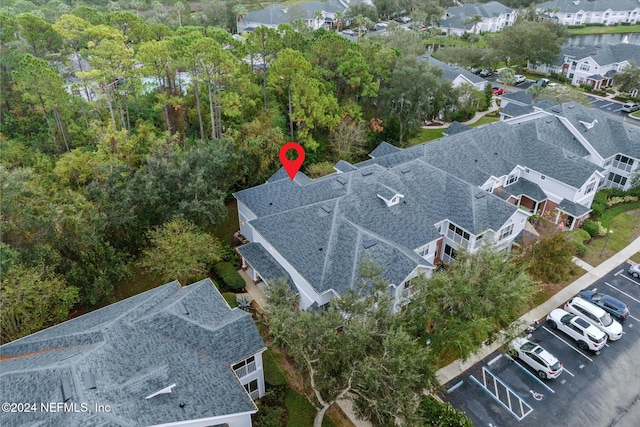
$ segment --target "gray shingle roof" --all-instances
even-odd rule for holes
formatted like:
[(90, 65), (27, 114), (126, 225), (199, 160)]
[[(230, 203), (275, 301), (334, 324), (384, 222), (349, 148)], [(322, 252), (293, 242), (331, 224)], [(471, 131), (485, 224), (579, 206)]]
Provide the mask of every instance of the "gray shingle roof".
[(528, 180), (523, 178), (519, 178), (516, 182), (503, 188), (503, 191), (508, 193), (514, 196), (524, 195), (534, 200), (539, 202), (547, 199), (547, 197), (543, 190), (539, 186), (539, 185)]
[(444, 135), (449, 136), (447, 135), (452, 135), (472, 129), (470, 126), (461, 123), (456, 121), (453, 121), (444, 131)]
[[(620, 43), (616, 44), (609, 44), (601, 46), (563, 46), (560, 58), (562, 60), (566, 54), (576, 60), (581, 60), (590, 57), (601, 66), (627, 61), (630, 62), (640, 63), (640, 45), (628, 43)], [(635, 4), (640, 7), (640, 1)]]
[[(602, 114), (596, 109), (586, 107), (574, 102), (570, 102), (552, 108), (549, 111), (567, 118), (573, 125), (589, 142), (598, 152), (604, 159), (620, 153), (640, 159), (640, 132), (634, 127), (625, 123)], [(594, 126), (589, 129), (581, 122), (592, 123), (597, 120)]]
[(341, 172), (346, 172), (351, 171), (356, 169), (352, 164), (343, 160), (339, 160), (334, 166), (334, 170), (335, 169)]
[(573, 216), (578, 218), (583, 216), (591, 211), (591, 209), (584, 206), (568, 200), (567, 199), (563, 199), (558, 206), (557, 209), (567, 213)]
[[(88, 404), (91, 409), (95, 404), (110, 405), (110, 413), (60, 413), (0, 414), (0, 422), (3, 426), (32, 425), (55, 425), (76, 426), (99, 425), (126, 426), (148, 425), (256, 411), (255, 406), (229, 366), (262, 350), (265, 346), (249, 314), (238, 309), (231, 310), (209, 279), (182, 288), (175, 281), (0, 347), (2, 356), (0, 397), (5, 401), (57, 402), (62, 400), (61, 381), (65, 378), (70, 384), (74, 402)], [(97, 388), (88, 390), (82, 380), (84, 372), (92, 372)], [(146, 399), (145, 397), (174, 383), (173, 392)], [(182, 305), (189, 311), (188, 315), (182, 314)]]
[(441, 69), (443, 73), (441, 79), (442, 80), (453, 81), (460, 76), (462, 76), (472, 84), (485, 82), (486, 80), (481, 77), (470, 72), (463, 67), (456, 65), (449, 65), (429, 55), (422, 55), (417, 58), (418, 61), (427, 62), (431, 66)]
[(385, 155), (390, 154), (401, 151), (401, 149), (386, 142), (382, 142), (368, 155), (372, 158), (380, 157)]
[[(514, 91), (516, 92), (511, 92), (503, 94), (501, 99), (506, 99), (510, 101), (514, 101), (523, 105), (532, 105), (532, 97), (525, 91)], [(508, 103), (511, 104), (511, 102)]]
[(289, 274), (273, 257), (260, 243), (250, 243), (249, 244), (241, 246), (237, 248), (238, 251), (260, 275), (264, 280), (268, 284), (277, 279), (285, 279), (290, 285), (294, 291), (298, 290), (294, 287), (294, 283)]
[[(358, 170), (336, 175), (346, 180), (336, 193), (327, 188), (327, 183), (332, 185), (336, 178), (331, 176), (311, 183), (304, 188), (306, 194), (296, 196), (313, 201), (308, 203), (286, 203), (289, 209), (281, 209), (284, 203), (277, 201), (268, 209), (255, 193), (239, 192), (235, 196), (253, 211), (262, 214), (250, 223), (319, 293), (332, 289), (340, 293), (357, 280), (357, 265), (364, 256), (381, 262), (385, 270), (385, 278), (396, 285), (402, 282), (418, 265), (430, 266), (413, 250), (440, 237), (435, 224), (448, 218), (468, 231), (479, 234), (489, 229), (498, 230), (518, 208), (420, 160), (412, 160), (409, 155), (409, 161), (388, 168), (375, 164), (358, 164)], [(389, 207), (378, 196), (382, 187), (404, 195), (399, 204)], [(258, 187), (261, 194), (271, 193), (271, 189), (282, 198), (289, 198), (279, 187), (280, 182)], [(396, 153), (379, 158), (380, 162)], [(410, 153), (410, 148), (396, 154)]]
[[(503, 14), (507, 14), (511, 13), (513, 9), (507, 7), (502, 4), (495, 1), (493, 1), (486, 3), (468, 3), (461, 6), (455, 6), (447, 8), (445, 17), (441, 21), (441, 27), (463, 28), (465, 27), (461, 22), (467, 18), (471, 18), (476, 15), (481, 15), (484, 19), (497, 17)], [(469, 25), (467, 25), (467, 29), (471, 29)]]
[(559, 8), (561, 13), (575, 13), (581, 11), (585, 12), (589, 11), (593, 12), (598, 11), (602, 12), (607, 10), (618, 11), (624, 11), (633, 10), (639, 7), (639, 3), (635, 0), (602, 0), (598, 1), (576, 0), (553, 0), (536, 5), (536, 10), (547, 10)]
[(511, 117), (517, 117), (525, 115), (531, 113), (535, 111), (533, 107), (529, 105), (522, 106), (513, 102), (509, 102), (505, 106), (501, 108), (500, 112), (506, 116)]
[(260, 10), (247, 13), (244, 19), (249, 22), (254, 22), (269, 25), (275, 25), (291, 22), (291, 13), (295, 7), (308, 19), (313, 19), (315, 12), (320, 11), (335, 13), (339, 11), (344, 12), (347, 8), (344, 4), (335, 0), (329, 0), (324, 2), (316, 1), (306, 2), (293, 5), (274, 4)]

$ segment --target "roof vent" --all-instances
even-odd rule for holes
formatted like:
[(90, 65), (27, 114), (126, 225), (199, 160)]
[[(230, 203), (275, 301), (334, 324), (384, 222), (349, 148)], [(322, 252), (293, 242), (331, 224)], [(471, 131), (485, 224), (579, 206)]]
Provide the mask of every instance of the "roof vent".
[(72, 397), (72, 391), (71, 384), (67, 378), (63, 378), (61, 384), (61, 388), (63, 400), (63, 402), (65, 402), (69, 401)]
[(363, 241), (363, 248), (366, 249), (370, 248), (376, 245), (377, 243), (377, 241), (372, 239), (368, 239)]
[(362, 176), (368, 176), (373, 174), (374, 173), (373, 169), (366, 169), (361, 172)]
[(404, 174), (408, 173), (412, 170), (411, 169), (410, 167), (405, 167), (401, 169), (401, 173)]
[(321, 209), (326, 213), (330, 213), (332, 210), (333, 209), (329, 206), (325, 204), (323, 204), (322, 206), (321, 204)]
[(163, 394), (167, 394), (172, 392), (172, 390), (176, 385), (176, 383), (174, 383), (156, 392), (149, 395), (150, 396), (145, 397), (145, 399), (150, 399), (158, 395)]
[(341, 184), (341, 185), (345, 185), (347, 181), (343, 178), (341, 177), (336, 178), (337, 182)]
[(94, 375), (90, 372), (87, 371), (82, 373), (82, 380), (84, 384), (86, 389), (95, 389), (97, 388)]
[(179, 310), (182, 315), (189, 315), (189, 311), (183, 302), (184, 301), (179, 301), (177, 304), (177, 306)]
[(478, 192), (480, 193), (476, 193), (475, 196), (476, 199), (480, 199), (486, 197), (487, 193), (485, 192)]
[(582, 125), (584, 125), (587, 130), (591, 129), (592, 128), (598, 123), (597, 119), (595, 119), (591, 122), (579, 121)]

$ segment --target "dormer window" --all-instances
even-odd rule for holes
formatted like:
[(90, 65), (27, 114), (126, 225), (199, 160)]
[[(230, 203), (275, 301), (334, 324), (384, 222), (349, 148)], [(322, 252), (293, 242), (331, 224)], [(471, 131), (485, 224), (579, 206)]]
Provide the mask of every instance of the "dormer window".
[(514, 173), (515, 174), (510, 174), (507, 178), (505, 185), (506, 186), (507, 186), (516, 182), (517, 182), (518, 178), (518, 175)]
[(385, 185), (378, 183), (377, 196), (384, 201), (387, 206), (390, 207), (398, 204), (401, 198), (404, 198), (404, 195), (399, 193)]

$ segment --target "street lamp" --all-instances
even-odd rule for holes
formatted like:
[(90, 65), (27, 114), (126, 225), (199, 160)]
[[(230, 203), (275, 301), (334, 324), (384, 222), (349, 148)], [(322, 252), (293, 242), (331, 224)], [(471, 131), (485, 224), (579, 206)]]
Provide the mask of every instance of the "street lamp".
[(600, 257), (602, 257), (603, 254), (610, 237), (613, 232), (613, 230), (609, 229), (607, 235), (604, 245), (599, 256)]

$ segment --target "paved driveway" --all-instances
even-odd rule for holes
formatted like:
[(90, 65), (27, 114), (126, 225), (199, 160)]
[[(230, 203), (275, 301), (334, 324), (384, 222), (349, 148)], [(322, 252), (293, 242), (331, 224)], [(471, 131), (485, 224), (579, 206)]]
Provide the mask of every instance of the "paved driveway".
[(632, 316), (623, 323), (624, 335), (620, 340), (610, 343), (599, 353), (586, 352), (579, 349), (571, 339), (562, 333), (548, 328), (544, 322), (532, 334), (532, 340), (539, 343), (557, 357), (564, 364), (565, 372), (556, 380), (537, 380), (534, 372), (512, 360), (502, 353), (495, 352), (444, 386), (449, 390), (440, 396), (467, 413), (475, 426), (597, 426), (638, 427), (640, 418), (640, 370), (638, 359), (640, 352), (640, 281), (625, 274), (629, 264), (625, 263), (618, 266), (588, 288), (607, 293), (627, 303)]

